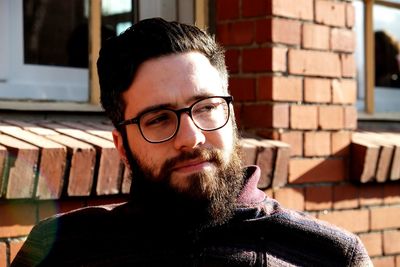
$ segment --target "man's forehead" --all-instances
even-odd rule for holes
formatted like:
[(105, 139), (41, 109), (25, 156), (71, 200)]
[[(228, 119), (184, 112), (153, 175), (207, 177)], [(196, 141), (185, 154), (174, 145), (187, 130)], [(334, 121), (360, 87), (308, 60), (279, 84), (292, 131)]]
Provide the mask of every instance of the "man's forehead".
[(209, 61), (205, 56), (198, 52), (183, 53), (170, 55), (146, 61), (139, 69), (133, 82), (129, 89), (123, 93), (124, 100), (128, 109), (135, 113), (155, 105), (168, 105), (171, 107), (180, 107), (183, 105), (187, 105), (199, 98), (216, 95), (225, 95), (221, 78), (217, 69), (211, 65)]

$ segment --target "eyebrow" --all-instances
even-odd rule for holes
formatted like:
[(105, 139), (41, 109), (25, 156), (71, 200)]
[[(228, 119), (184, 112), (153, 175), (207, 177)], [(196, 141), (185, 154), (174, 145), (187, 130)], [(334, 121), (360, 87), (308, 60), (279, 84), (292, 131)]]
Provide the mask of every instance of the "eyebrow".
[[(153, 105), (145, 108), (136, 114), (138, 115), (134, 117), (136, 118), (148, 112), (149, 112), (161, 109), (170, 108), (170, 109), (177, 108), (175, 107), (177, 106), (170, 103), (163, 103), (161, 104)], [(209, 97), (214, 96), (213, 94), (205, 93), (201, 93), (203, 94), (196, 95), (189, 98), (186, 102), (188, 103), (203, 99)]]

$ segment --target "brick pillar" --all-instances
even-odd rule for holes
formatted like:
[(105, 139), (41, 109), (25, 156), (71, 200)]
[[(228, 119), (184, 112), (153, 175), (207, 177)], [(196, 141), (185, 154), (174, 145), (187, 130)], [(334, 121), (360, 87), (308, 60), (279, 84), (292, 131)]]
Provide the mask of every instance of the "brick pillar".
[(241, 129), (266, 138), (281, 140), (291, 145), (292, 152), (290, 164), (287, 190), (291, 190), (293, 198), (303, 198), (304, 204), (296, 200), (295, 207), (312, 211), (333, 208), (334, 192), (343, 192), (335, 187), (347, 184), (349, 148), (352, 132), (357, 126), (355, 66), (354, 52), (355, 48), (354, 11), (351, 1), (321, 0), (216, 0), (216, 38), (227, 50), (226, 57), (230, 75), (230, 89), (235, 99), (236, 115)]

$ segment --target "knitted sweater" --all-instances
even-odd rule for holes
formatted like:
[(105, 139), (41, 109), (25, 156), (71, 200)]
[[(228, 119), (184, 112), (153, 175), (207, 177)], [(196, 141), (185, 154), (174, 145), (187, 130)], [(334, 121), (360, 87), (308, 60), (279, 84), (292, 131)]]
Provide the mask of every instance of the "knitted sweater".
[(359, 238), (348, 232), (301, 213), (283, 208), (277, 201), (267, 197), (256, 187), (260, 173), (258, 167), (248, 167), (248, 177), (238, 201), (238, 206), (232, 219), (222, 225), (200, 229), (191, 229), (169, 217), (167, 212), (162, 212), (159, 207), (143, 212), (130, 202), (124, 204), (90, 207), (55, 216), (45, 220), (35, 226), (11, 266), (156, 266), (364, 266), (373, 266)]

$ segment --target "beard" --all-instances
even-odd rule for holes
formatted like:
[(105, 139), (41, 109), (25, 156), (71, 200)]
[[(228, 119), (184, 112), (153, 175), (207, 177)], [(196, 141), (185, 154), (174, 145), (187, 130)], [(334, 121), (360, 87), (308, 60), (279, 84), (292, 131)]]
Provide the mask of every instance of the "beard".
[[(234, 136), (234, 148), (228, 163), (224, 158), (221, 150), (213, 148), (196, 148), (189, 152), (183, 152), (176, 157), (166, 160), (160, 169), (159, 175), (155, 175), (155, 170), (148, 167), (141, 163), (137, 156), (132, 153), (125, 140), (124, 143), (127, 159), (131, 173), (132, 178), (131, 193), (131, 202), (139, 204), (145, 208), (153, 211), (157, 206), (157, 212), (166, 213), (167, 218), (171, 218), (171, 223), (189, 227), (192, 226), (199, 228), (220, 225), (232, 218), (236, 206), (236, 202), (244, 183), (244, 175), (240, 159), (237, 133)], [(211, 171), (204, 171), (192, 174), (184, 178), (187, 184), (183, 187), (176, 186), (172, 181), (173, 168), (177, 163), (198, 158), (202, 161), (206, 161), (214, 165)]]

